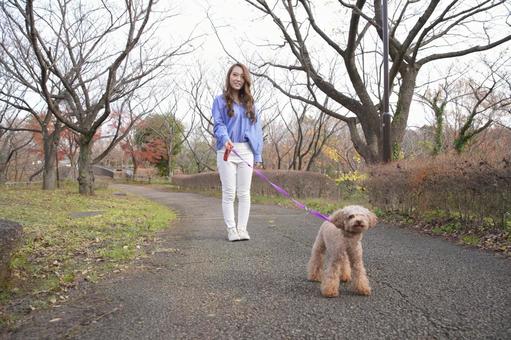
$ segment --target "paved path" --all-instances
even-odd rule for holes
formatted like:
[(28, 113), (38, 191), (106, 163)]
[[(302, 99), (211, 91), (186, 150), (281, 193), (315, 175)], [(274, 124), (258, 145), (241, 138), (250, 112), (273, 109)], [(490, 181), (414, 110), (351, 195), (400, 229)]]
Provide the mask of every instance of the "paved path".
[[(114, 275), (114, 279), (95, 285), (94, 290), (60, 308), (38, 317), (14, 334), (13, 338), (56, 338), (64, 336), (83, 339), (361, 339), (469, 338), (511, 339), (511, 261), (492, 254), (455, 245), (437, 238), (432, 238), (399, 228), (379, 225), (364, 237), (364, 255), (373, 293), (370, 297), (357, 296), (346, 290), (343, 284), (340, 298), (327, 299), (320, 296), (318, 284), (306, 281), (305, 269), (313, 240), (321, 222), (296, 210), (271, 206), (253, 205), (249, 229), (252, 241), (229, 243), (225, 239), (219, 199), (187, 193), (167, 193), (145, 187), (119, 186), (119, 189), (147, 197), (179, 211), (180, 220), (162, 235), (164, 242), (158, 246), (163, 250), (149, 259), (144, 270)], [(48, 323), (51, 318), (62, 318), (59, 322)]]

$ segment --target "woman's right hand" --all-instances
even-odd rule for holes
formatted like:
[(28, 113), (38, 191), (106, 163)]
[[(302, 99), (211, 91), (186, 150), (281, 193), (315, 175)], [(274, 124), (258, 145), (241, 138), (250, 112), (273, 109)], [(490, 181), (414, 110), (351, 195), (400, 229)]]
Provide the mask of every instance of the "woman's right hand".
[(225, 148), (228, 150), (232, 150), (234, 146), (234, 145), (229, 139), (225, 144)]

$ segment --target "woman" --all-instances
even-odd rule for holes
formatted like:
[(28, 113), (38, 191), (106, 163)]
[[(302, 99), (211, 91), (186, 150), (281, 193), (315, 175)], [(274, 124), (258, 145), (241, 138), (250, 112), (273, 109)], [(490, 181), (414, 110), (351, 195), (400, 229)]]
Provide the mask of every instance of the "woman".
[[(250, 207), (250, 190), (252, 175), (252, 166), (260, 167), (262, 163), (262, 149), (263, 143), (261, 123), (254, 105), (254, 101), (251, 91), (251, 81), (249, 72), (247, 67), (239, 62), (230, 67), (227, 75), (223, 94), (216, 97), (213, 104), (212, 113), (214, 124), (214, 134), (216, 139), (217, 165), (222, 185), (222, 208), (224, 219), (227, 229), (227, 237), (229, 241), (248, 240), (250, 239), (247, 229)], [(234, 213), (234, 201), (236, 194), (238, 198), (238, 216), (236, 225)], [(235, 150), (238, 154), (231, 152), (227, 160), (223, 160), (225, 150)]]

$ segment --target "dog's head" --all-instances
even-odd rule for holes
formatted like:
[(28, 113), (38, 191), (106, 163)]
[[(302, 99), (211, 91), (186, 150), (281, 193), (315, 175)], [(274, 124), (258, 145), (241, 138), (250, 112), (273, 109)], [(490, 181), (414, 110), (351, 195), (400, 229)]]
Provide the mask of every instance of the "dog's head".
[(362, 233), (368, 229), (375, 226), (377, 219), (376, 215), (364, 207), (356, 205), (350, 205), (352, 206), (347, 206), (334, 212), (330, 217), (330, 221), (338, 228), (346, 232), (354, 234)]

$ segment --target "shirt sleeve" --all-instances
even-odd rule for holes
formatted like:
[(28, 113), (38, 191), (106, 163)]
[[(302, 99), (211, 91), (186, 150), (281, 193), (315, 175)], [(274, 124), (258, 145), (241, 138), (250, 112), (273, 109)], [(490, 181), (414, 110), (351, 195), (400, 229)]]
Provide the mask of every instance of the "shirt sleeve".
[(259, 113), (257, 109), (256, 110), (256, 118), (257, 118), (255, 126), (255, 133), (257, 141), (255, 144), (257, 145), (255, 149), (254, 151), (253, 149), (254, 155), (254, 162), (262, 162), (263, 137), (262, 127), (261, 122), (261, 118)]
[(213, 103), (212, 110), (212, 115), (214, 122), (214, 135), (218, 142), (219, 141), (221, 145), (225, 145), (229, 138), (227, 127), (222, 117), (221, 108), (218, 97), (216, 97)]

